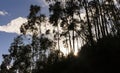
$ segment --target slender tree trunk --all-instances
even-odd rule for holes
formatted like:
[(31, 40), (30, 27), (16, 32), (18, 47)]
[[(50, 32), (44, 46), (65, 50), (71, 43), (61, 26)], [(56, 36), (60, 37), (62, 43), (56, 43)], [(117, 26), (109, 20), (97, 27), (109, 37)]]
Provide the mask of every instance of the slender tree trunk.
[(74, 28), (73, 31), (73, 35), (72, 33), (73, 37), (72, 36), (73, 39), (73, 54), (75, 51), (75, 41), (74, 32)]
[(104, 23), (103, 13), (102, 6), (101, 7), (100, 2), (99, 4), (100, 16), (100, 20), (101, 24), (100, 22), (101, 26), (101, 32), (103, 38), (105, 36), (105, 32)]
[(70, 52), (70, 48), (68, 44), (68, 40), (66, 35), (65, 37), (65, 42), (66, 42), (65, 46), (66, 44), (67, 54), (71, 53)]
[(68, 31), (69, 33), (69, 41), (71, 52), (72, 50), (71, 38), (70, 31)]
[(87, 10), (88, 6), (86, 0), (84, 0), (85, 6), (86, 15), (87, 19), (88, 27), (89, 37), (88, 38), (90, 42), (90, 45), (94, 45), (92, 33), (91, 27), (92, 28), (89, 18), (88, 12), (88, 8)]
[(100, 35), (101, 37), (100, 32), (99, 22), (99, 18), (97, 18), (96, 21), (96, 26), (98, 39), (100, 39)]
[(60, 50), (60, 42), (59, 39), (60, 41), (59, 32), (59, 25), (57, 23), (57, 27), (58, 35), (58, 50)]
[(81, 45), (79, 42), (79, 37), (77, 36), (76, 38), (77, 50), (80, 48), (79, 45), (80, 44)]
[(107, 20), (105, 16), (105, 12), (104, 14), (104, 21), (105, 27), (104, 25), (105, 29), (105, 34), (107, 37), (108, 33), (107, 22)]

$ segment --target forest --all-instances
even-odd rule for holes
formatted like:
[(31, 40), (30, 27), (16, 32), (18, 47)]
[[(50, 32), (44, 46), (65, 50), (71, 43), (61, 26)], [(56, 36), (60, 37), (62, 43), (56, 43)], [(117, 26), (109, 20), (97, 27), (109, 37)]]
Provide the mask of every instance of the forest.
[(8, 54), (4, 54), (2, 55), (3, 59), (2, 63), (0, 66), (0, 73), (111, 73), (120, 72), (119, 68), (120, 64), (120, 0), (46, 0), (47, 3), (49, 8), (49, 16), (45, 16), (47, 15), (41, 13), (41, 11), (42, 7), (37, 5), (31, 5), (29, 11), (27, 18), (27, 22), (21, 25), (20, 30), (21, 34), (18, 36), (16, 36), (8, 49), (9, 53)]

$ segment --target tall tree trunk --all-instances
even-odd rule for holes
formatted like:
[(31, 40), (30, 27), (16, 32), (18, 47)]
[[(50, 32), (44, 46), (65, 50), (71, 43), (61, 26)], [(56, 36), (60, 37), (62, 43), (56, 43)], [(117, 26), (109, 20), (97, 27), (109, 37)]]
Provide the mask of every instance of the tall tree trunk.
[(60, 43), (59, 39), (60, 41), (59, 32), (59, 25), (57, 23), (57, 27), (58, 35), (58, 40), (57, 38), (58, 42), (58, 49), (60, 52)]
[(67, 51), (67, 56), (70, 52), (70, 48), (68, 44), (68, 40), (66, 35), (65, 40), (66, 43), (65, 43)]
[(105, 27), (104, 25), (105, 29), (105, 34), (107, 37), (108, 33), (107, 22), (107, 20), (105, 16), (105, 12), (103, 16), (104, 16), (104, 23)]
[(102, 37), (105, 37), (105, 30), (104, 23), (103, 10), (101, 4), (100, 6), (100, 2), (99, 1), (99, 5), (100, 15), (100, 20), (101, 24), (100, 22), (101, 27), (101, 31)]
[(72, 49), (71, 38), (70, 31), (68, 31), (69, 37), (69, 43), (71, 51), (70, 51), (71, 53)]
[(72, 33), (73, 37), (72, 35), (73, 45), (73, 54), (75, 51), (75, 41), (74, 32), (74, 28), (73, 31), (73, 35)]
[(99, 16), (96, 20), (96, 26), (98, 39), (100, 39), (100, 35), (101, 37), (100, 32), (99, 20)]
[(86, 15), (88, 26), (88, 30), (89, 34), (88, 39), (90, 42), (90, 44), (91, 46), (95, 44), (94, 43), (92, 33), (92, 28), (91, 30), (92, 27), (89, 19), (88, 10), (88, 6), (86, 0), (84, 0), (85, 5), (85, 9)]

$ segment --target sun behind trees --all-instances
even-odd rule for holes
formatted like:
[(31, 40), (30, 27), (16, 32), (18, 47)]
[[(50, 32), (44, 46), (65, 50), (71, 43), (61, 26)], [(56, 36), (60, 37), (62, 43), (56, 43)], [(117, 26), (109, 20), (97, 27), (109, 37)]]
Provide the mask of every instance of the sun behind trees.
[[(9, 49), (10, 54), (4, 55), (3, 56), (4, 61), (2, 62), (0, 70), (0, 73), (77, 73), (103, 73), (114, 72), (114, 70), (118, 71), (117, 67), (114, 66), (116, 64), (120, 65), (119, 61), (120, 55), (120, 45), (119, 47), (120, 39), (120, 2), (116, 0), (64, 0), (46, 0), (47, 3), (48, 1), (49, 7), (50, 15), (48, 19), (44, 14), (41, 14), (41, 7), (36, 5), (31, 5), (30, 10), (30, 12), (27, 18), (28, 22), (24, 23), (21, 27), (20, 30), (22, 34), (22, 35), (16, 37), (11, 45)], [(78, 52), (78, 57), (75, 57), (74, 54), (77, 54)], [(115, 70), (114, 67), (117, 68)]]

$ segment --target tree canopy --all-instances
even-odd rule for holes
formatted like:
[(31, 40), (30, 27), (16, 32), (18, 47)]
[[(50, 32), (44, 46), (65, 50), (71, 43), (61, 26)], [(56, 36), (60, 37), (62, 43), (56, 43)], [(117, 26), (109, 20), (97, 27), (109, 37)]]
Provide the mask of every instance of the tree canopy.
[(115, 69), (111, 66), (115, 66), (115, 64), (119, 64), (118, 59), (120, 51), (120, 45), (119, 47), (120, 39), (120, 1), (118, 0), (46, 0), (49, 6), (49, 17), (45, 17), (47, 16), (45, 14), (41, 14), (41, 7), (36, 5), (31, 5), (29, 10), (30, 12), (27, 17), (27, 22), (22, 25), (21, 24), (20, 32), (21, 30), (21, 35), (17, 36), (13, 41), (11, 45), (9, 49), (8, 48), (9, 54), (4, 54), (3, 57), (3, 61), (1, 65), (0, 66), (0, 73), (73, 73), (77, 72), (86, 73), (101, 73), (114, 72), (114, 70), (118, 71), (117, 66), (116, 69)]

